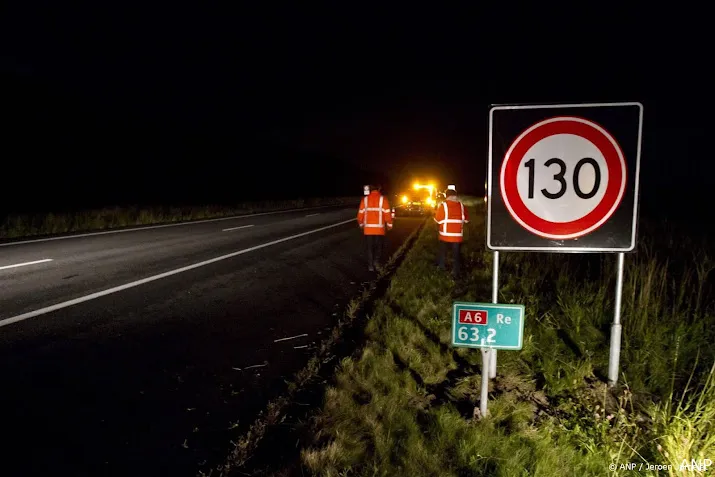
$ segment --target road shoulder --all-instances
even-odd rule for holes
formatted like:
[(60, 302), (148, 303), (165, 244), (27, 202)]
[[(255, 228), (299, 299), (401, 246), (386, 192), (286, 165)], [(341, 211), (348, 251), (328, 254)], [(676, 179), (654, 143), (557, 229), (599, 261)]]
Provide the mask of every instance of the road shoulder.
[[(305, 430), (302, 425), (293, 426), (285, 425), (287, 420), (294, 423), (306, 423), (321, 401), (327, 379), (334, 374), (336, 367), (344, 357), (349, 356), (361, 348), (360, 343), (363, 338), (362, 330), (373, 311), (376, 300), (383, 296), (389, 286), (390, 281), (423, 229), (424, 221), (409, 236), (392, 256), (374, 280), (370, 282), (348, 303), (343, 316), (333, 327), (327, 337), (320, 344), (315, 354), (302, 369), (296, 373), (283, 394), (268, 403), (265, 409), (242, 436), (236, 441), (233, 449), (222, 464), (215, 469), (204, 471), (199, 475), (227, 475), (238, 468), (247, 475), (262, 475), (269, 470), (274, 470), (290, 460), (296, 460), (299, 454), (300, 446), (293, 445)], [(276, 453), (276, 449), (281, 449), (279, 459)]]

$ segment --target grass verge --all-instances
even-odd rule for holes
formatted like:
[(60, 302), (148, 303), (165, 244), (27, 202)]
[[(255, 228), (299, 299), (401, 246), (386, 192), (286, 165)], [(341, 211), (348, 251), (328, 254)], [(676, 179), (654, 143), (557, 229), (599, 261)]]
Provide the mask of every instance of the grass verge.
[(165, 207), (116, 207), (65, 213), (53, 213), (30, 215), (13, 215), (6, 217), (0, 225), (0, 240), (34, 236), (40, 236), (93, 231), (145, 225), (153, 225), (251, 214), (265, 212), (336, 205), (355, 205), (359, 203), (359, 197), (299, 199), (294, 200), (245, 202), (232, 206), (210, 205), (205, 206)]
[[(271, 448), (273, 444), (283, 445), (288, 440), (293, 441), (303, 429), (281, 427), (289, 413), (299, 419), (307, 416), (311, 409), (297, 410), (296, 401), (303, 402), (320, 395), (317, 391), (323, 389), (321, 376), (332, 375), (338, 358), (345, 355), (346, 350), (354, 351), (356, 346), (354, 331), (360, 327), (372, 308), (371, 303), (384, 292), (390, 278), (421, 231), (420, 226), (405, 241), (382, 268), (375, 279), (348, 303), (344, 312), (327, 337), (320, 344), (316, 353), (301, 370), (297, 372), (283, 394), (268, 403), (265, 410), (255, 420), (244, 434), (237, 439), (231, 452), (224, 463), (207, 473), (201, 472), (198, 476), (207, 477), (222, 477), (231, 475), (266, 475), (266, 467), (276, 467), (266, 463), (285, 453)], [(267, 437), (272, 441), (268, 444), (262, 443)]]
[[(433, 266), (437, 240), (435, 227), (426, 227), (407, 256), (365, 328), (366, 342), (359, 354), (342, 360), (332, 385), (326, 389), (322, 408), (313, 421), (314, 440), (301, 449), (302, 473), (325, 476), (506, 476), (701, 475), (702, 467), (681, 465), (715, 460), (715, 387), (713, 374), (715, 323), (710, 274), (715, 265), (704, 246), (670, 232), (642, 227), (641, 237), (653, 237), (626, 259), (622, 320), (624, 327), (620, 385), (610, 390), (605, 384), (615, 281), (615, 255), (501, 253), (499, 302), (526, 305), (524, 350), (500, 352), (497, 379), (490, 381), (489, 417), (477, 421), (473, 414), (479, 403), (481, 356), (477, 350), (456, 349), (449, 346), (452, 301), (491, 301), (491, 255), (484, 250), (483, 204), (473, 201), (475, 220), (468, 226), (463, 254), (468, 277), (456, 282)], [(635, 462), (635, 470), (622, 467)]]

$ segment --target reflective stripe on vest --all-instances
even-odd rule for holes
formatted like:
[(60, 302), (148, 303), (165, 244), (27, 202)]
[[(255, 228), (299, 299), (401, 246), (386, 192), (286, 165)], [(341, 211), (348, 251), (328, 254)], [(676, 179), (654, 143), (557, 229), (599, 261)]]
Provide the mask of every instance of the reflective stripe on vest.
[[(464, 209), (464, 205), (460, 201), (461, 211), (461, 219), (449, 219), (449, 209), (446, 201), (442, 203), (444, 209), (445, 215), (445, 219), (437, 222), (440, 226), (439, 235), (446, 236), (463, 237), (463, 225), (465, 221)], [(449, 232), (447, 230), (447, 224), (452, 223), (462, 224), (461, 232), (457, 233)]]
[[(379, 206), (377, 208), (373, 207), (368, 207), (368, 195), (364, 199), (364, 206), (362, 210), (364, 211), (363, 220), (363, 225), (366, 227), (383, 227), (383, 221), (382, 212), (389, 212), (389, 209), (383, 209), (383, 196), (380, 196), (379, 202)], [(378, 224), (367, 224), (367, 211), (378, 212)]]

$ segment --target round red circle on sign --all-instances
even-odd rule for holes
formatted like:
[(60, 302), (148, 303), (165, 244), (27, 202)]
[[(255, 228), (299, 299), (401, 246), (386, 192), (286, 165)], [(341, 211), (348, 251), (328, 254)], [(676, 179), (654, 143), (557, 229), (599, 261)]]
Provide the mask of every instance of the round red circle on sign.
[[(626, 164), (621, 148), (613, 137), (603, 128), (592, 121), (577, 117), (555, 117), (537, 123), (521, 133), (508, 149), (502, 164), (500, 179), (501, 192), (506, 206), (512, 216), (522, 227), (542, 237), (556, 239), (567, 239), (576, 238), (587, 234), (598, 228), (610, 218), (622, 200), (626, 185)], [(517, 186), (517, 175), (525, 155), (535, 144), (544, 139), (558, 134), (569, 134), (578, 136), (590, 142), (603, 154), (608, 170), (608, 180), (605, 193), (598, 204), (589, 212), (583, 216), (569, 222), (552, 222), (536, 215), (526, 206)]]

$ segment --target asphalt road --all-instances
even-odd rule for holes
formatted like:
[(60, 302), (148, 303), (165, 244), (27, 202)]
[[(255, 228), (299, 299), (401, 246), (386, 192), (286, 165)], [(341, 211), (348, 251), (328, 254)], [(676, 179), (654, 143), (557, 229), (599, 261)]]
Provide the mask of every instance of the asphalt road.
[[(372, 275), (366, 268), (361, 234), (354, 219), (357, 208), (324, 208), (146, 229), (6, 245), (0, 245), (0, 397), (4, 442), (0, 456), (0, 471), (3, 475), (104, 476), (190, 476), (221, 462), (236, 437), (294, 372), (307, 362), (314, 347), (349, 300)], [(422, 219), (400, 218), (387, 238), (386, 256), (396, 250)]]

